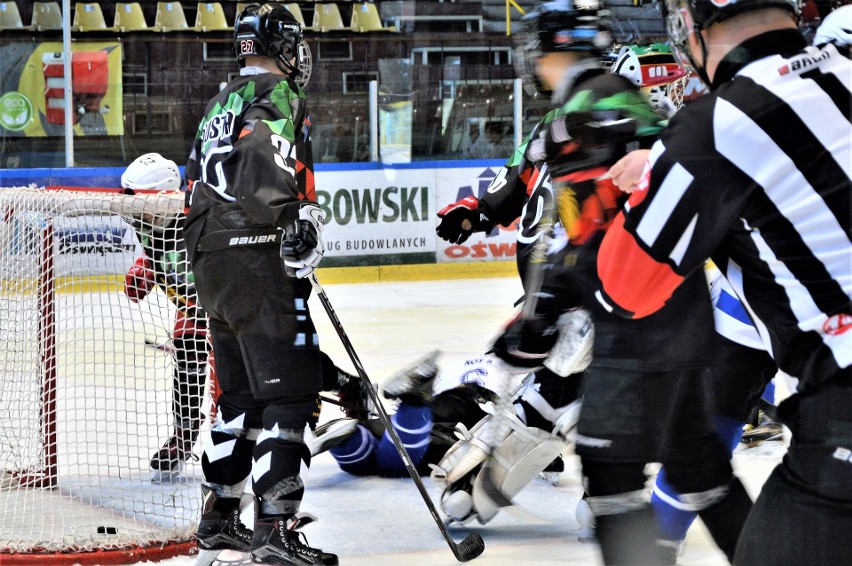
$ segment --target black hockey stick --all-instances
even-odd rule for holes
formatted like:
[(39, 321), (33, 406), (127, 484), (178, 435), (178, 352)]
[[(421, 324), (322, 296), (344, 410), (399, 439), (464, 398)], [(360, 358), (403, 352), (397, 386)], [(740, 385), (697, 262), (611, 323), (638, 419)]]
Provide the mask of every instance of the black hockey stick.
[(485, 545), (481, 536), (477, 533), (471, 533), (459, 543), (455, 542), (450, 535), (446, 526), (439, 515), (434, 504), (429, 495), (419, 474), (411, 460), (372, 384), (327, 296), (317, 278), (315, 273), (311, 273), (309, 279), (341, 341), (367, 391), (386, 430), (401, 458), (408, 472), (415, 484), (440, 531), (458, 561), (465, 562), (476, 558), (484, 551)]

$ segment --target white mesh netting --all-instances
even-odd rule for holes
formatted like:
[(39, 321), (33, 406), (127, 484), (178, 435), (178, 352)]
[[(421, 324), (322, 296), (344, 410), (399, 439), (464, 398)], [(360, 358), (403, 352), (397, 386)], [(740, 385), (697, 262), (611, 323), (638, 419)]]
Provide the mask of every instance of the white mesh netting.
[[(49, 554), (167, 546), (192, 540), (200, 506), (200, 466), (189, 450), (199, 453), (195, 435), (209, 405), (204, 400), (205, 350), (176, 356), (173, 337), (177, 307), (190, 291), (181, 272), (158, 273), (181, 255), (176, 230), (170, 228), (184, 210), (183, 193), (122, 194), (118, 192), (27, 188), (0, 188), (0, 563), (5, 553)], [(151, 459), (181, 425), (196, 429), (175, 454), (181, 474), (152, 473)], [(147, 275), (156, 280), (142, 300), (131, 301), (125, 288), (125, 275), (143, 253), (150, 257)], [(201, 375), (201, 386), (183, 390), (184, 396), (173, 400), (174, 383), (182, 379), (175, 367), (181, 358), (183, 368)], [(181, 403), (194, 405), (189, 412), (177, 405)]]

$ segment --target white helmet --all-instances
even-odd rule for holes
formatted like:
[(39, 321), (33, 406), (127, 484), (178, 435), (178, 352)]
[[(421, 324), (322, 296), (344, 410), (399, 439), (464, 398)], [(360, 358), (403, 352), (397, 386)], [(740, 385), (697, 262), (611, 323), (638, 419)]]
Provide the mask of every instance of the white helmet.
[(835, 9), (826, 16), (822, 23), (818, 28), (813, 39), (813, 45), (820, 46), (830, 42), (839, 47), (841, 46), (852, 47), (852, 5), (846, 5)]
[(180, 172), (175, 162), (167, 159), (157, 153), (148, 153), (139, 157), (130, 164), (121, 176), (121, 187), (127, 189), (179, 190), (182, 184)]

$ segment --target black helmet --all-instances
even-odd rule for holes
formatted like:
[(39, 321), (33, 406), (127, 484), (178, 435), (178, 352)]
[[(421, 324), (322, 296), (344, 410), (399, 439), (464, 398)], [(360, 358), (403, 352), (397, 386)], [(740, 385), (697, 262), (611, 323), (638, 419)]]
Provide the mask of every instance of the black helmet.
[(683, 65), (692, 67), (706, 84), (711, 84), (703, 67), (696, 65), (688, 46), (689, 35), (694, 32), (698, 35), (698, 40), (704, 53), (703, 61), (706, 61), (706, 47), (699, 32), (713, 24), (749, 11), (773, 7), (787, 9), (798, 15), (800, 11), (799, 0), (662, 0), (662, 12), (668, 35), (673, 51)]
[(602, 52), (611, 46), (612, 39), (609, 27), (609, 12), (599, 0), (556, 0), (542, 4), (522, 18), (520, 32), (515, 34), (513, 40), (513, 61), (517, 76), (523, 79), (527, 90), (532, 93), (534, 89), (542, 92), (541, 87), (532, 87), (539, 83), (534, 69), (536, 60), (548, 52), (585, 52), (595, 56), (600, 56)]
[[(303, 41), (303, 34), (300, 24), (284, 5), (274, 2), (269, 2), (262, 4), (249, 4), (237, 16), (234, 27), (234, 48), (238, 60), (242, 61), (248, 56), (256, 55), (274, 58), (279, 69), (304, 87), (311, 75), (311, 58), (309, 50)], [(291, 63), (292, 58), (296, 59), (295, 65)]]

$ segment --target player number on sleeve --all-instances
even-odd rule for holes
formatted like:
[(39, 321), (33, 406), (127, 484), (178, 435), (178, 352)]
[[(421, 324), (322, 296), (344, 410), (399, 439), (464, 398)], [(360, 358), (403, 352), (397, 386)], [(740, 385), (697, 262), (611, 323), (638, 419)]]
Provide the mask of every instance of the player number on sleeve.
[(271, 135), (271, 141), (278, 151), (274, 158), (275, 163), (283, 170), (294, 176), (296, 175), (295, 169), (288, 164), (288, 159), (291, 160), (290, 163), (295, 163), (296, 159), (296, 154), (295, 147), (291, 142), (280, 136), (276, 135)]

